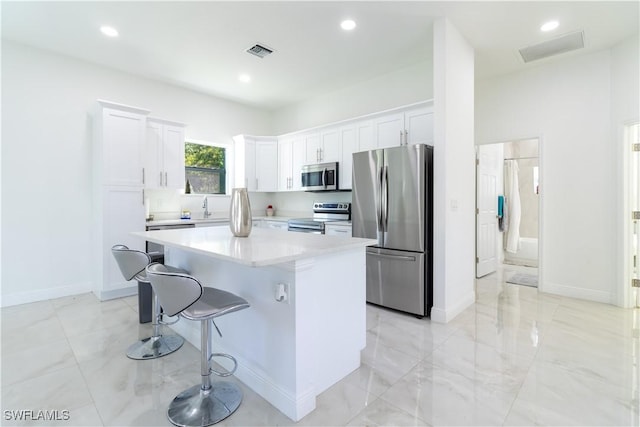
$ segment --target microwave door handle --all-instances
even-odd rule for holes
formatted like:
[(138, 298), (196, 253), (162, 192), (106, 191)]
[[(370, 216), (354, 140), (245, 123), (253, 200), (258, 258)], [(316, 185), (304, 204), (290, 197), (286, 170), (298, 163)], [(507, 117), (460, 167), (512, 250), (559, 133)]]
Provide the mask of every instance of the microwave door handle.
[(322, 173), (322, 185), (325, 190), (327, 186), (326, 181), (327, 170), (325, 167)]

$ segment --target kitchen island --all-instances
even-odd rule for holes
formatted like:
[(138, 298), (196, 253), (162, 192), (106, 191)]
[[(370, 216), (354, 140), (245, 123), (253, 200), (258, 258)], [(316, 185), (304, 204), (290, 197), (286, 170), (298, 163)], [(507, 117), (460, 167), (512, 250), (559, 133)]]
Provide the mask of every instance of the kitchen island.
[[(288, 232), (266, 229), (254, 229), (248, 238), (235, 238), (227, 227), (185, 229), (138, 232), (133, 234), (146, 240), (164, 245), (166, 263), (187, 270), (205, 285), (230, 291), (248, 300), (252, 308), (215, 319), (224, 337), (213, 334), (214, 351), (232, 354), (239, 361), (235, 376), (294, 421), (298, 421), (315, 408), (316, 396), (360, 366), (360, 352), (366, 345), (365, 279), (366, 269), (365, 246), (375, 244), (375, 240)], [(200, 323), (182, 320), (171, 327), (196, 347), (200, 347)]]

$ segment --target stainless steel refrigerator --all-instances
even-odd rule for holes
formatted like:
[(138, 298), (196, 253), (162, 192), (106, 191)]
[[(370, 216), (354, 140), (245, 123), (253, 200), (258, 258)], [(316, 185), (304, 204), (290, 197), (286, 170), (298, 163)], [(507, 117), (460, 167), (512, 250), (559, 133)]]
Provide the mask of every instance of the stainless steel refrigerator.
[(367, 248), (366, 263), (366, 296), (368, 302), (421, 316), (429, 316), (433, 298), (433, 253), (433, 147), (419, 144), (357, 153), (353, 154), (352, 209), (353, 236), (377, 239), (377, 244)]

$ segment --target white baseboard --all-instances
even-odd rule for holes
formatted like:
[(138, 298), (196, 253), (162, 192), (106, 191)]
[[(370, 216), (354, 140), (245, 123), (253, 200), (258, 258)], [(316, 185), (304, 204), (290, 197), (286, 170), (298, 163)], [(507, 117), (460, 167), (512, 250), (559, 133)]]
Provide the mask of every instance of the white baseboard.
[(102, 301), (125, 297), (135, 295), (137, 295), (138, 291), (137, 283), (134, 285), (126, 286), (121, 288), (110, 290), (105, 291), (99, 290), (100, 291), (93, 290), (94, 294)]
[(433, 322), (440, 323), (447, 323), (453, 319), (471, 305), (475, 303), (475, 292), (471, 291), (460, 301), (458, 303), (446, 308), (432, 307), (430, 317)]
[[(296, 399), (293, 395), (280, 387), (268, 378), (266, 374), (257, 371), (248, 366), (250, 364), (237, 355), (234, 355), (238, 363), (238, 367), (234, 375), (248, 387), (257, 393), (274, 406), (280, 410), (288, 417), (297, 422), (316, 408), (316, 391), (313, 389), (306, 390)], [(199, 350), (201, 345), (200, 326), (200, 322), (196, 322), (180, 319), (180, 321), (169, 327), (172, 329)], [(229, 352), (220, 343), (216, 343), (217, 347), (215, 352)], [(172, 321), (176, 318), (164, 318), (166, 322)]]
[(574, 298), (615, 305), (616, 303), (616, 296), (613, 292), (587, 289), (553, 283), (545, 280), (541, 284), (543, 285), (538, 289), (542, 292)]
[(53, 288), (31, 291), (19, 292), (7, 295), (2, 295), (0, 303), (0, 307), (7, 307), (17, 305), (30, 303), (80, 294), (87, 293), (92, 291), (90, 282), (84, 282), (86, 283), (81, 283)]

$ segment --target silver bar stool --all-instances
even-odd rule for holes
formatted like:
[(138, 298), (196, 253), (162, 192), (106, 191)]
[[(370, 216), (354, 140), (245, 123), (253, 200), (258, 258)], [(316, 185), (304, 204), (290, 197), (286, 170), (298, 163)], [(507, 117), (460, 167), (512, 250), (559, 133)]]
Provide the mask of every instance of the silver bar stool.
[[(149, 337), (142, 339), (129, 346), (126, 352), (127, 357), (137, 360), (145, 360), (158, 358), (174, 352), (182, 346), (184, 342), (183, 338), (177, 335), (163, 335), (160, 330), (160, 325), (168, 325), (175, 324), (175, 322), (168, 323), (161, 320), (161, 307), (159, 303), (157, 295), (153, 292), (152, 303), (152, 315), (153, 335)], [(134, 279), (144, 283), (149, 283), (145, 269), (152, 261), (150, 256), (146, 252), (130, 249), (124, 245), (116, 245), (112, 247), (112, 253), (119, 267), (122, 274), (127, 281)], [(187, 273), (184, 270), (172, 267), (166, 267), (176, 272)]]
[[(211, 325), (213, 325), (221, 337), (220, 331), (213, 321), (216, 317), (244, 309), (250, 306), (246, 300), (232, 293), (209, 287), (203, 287), (197, 279), (186, 274), (171, 272), (163, 264), (153, 263), (146, 268), (148, 278), (166, 313), (171, 316), (176, 314), (187, 319), (201, 322), (201, 383), (183, 391), (174, 398), (167, 411), (169, 421), (178, 426), (201, 427), (212, 425), (231, 415), (240, 405), (243, 395), (242, 391), (236, 384), (225, 381), (211, 381), (211, 373), (224, 377), (232, 375), (237, 367), (237, 362), (230, 354), (212, 353)], [(234, 364), (233, 370), (226, 372), (220, 372), (211, 368), (210, 363), (214, 355), (230, 359)]]

